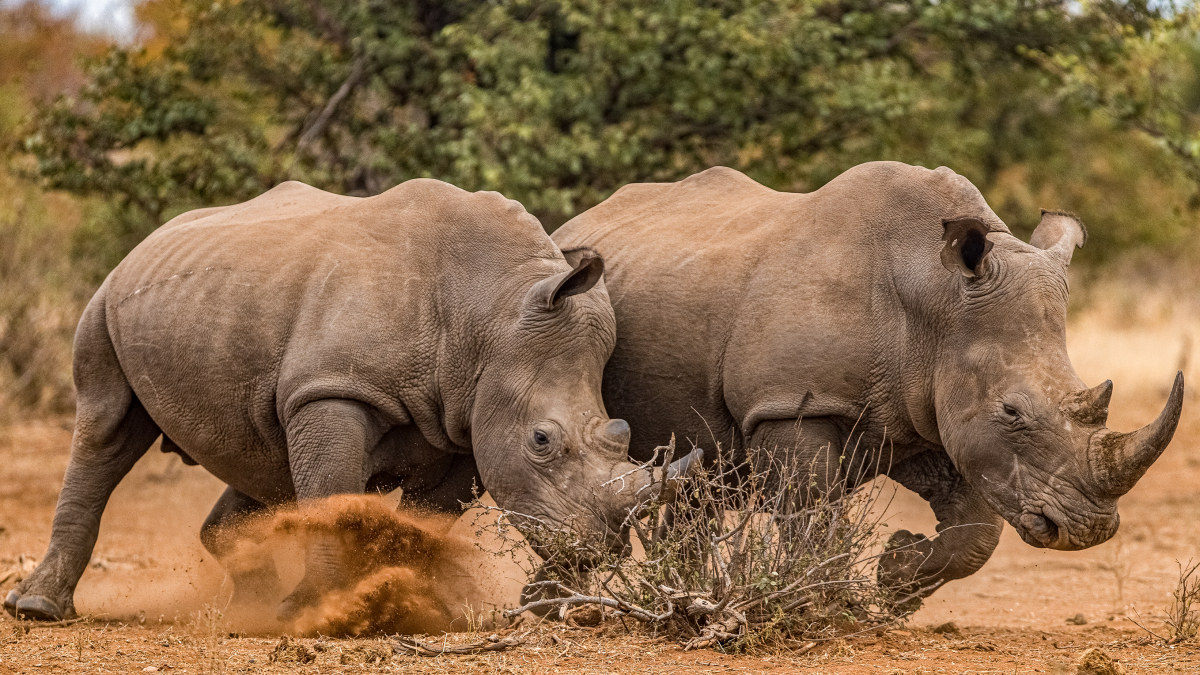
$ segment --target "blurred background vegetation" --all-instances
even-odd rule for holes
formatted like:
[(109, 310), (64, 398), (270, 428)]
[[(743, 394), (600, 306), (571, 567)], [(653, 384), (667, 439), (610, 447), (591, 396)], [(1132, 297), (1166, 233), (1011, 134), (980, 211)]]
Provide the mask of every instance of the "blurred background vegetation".
[(523, 202), (550, 230), (630, 181), (673, 181), (718, 163), (731, 166), (776, 189), (809, 192), (856, 163), (883, 158), (951, 168), (972, 180), (1016, 233), (1027, 237), (1042, 207), (1074, 210), (1087, 222), (1092, 239), (1075, 260), (1093, 277), (1135, 258), (1158, 266), (1194, 256), (1200, 210), (1200, 25), (1194, 3), (1030, 0), (147, 0), (137, 4), (135, 33), (119, 39), (86, 32), (38, 3), (3, 0), (0, 15), (0, 414), (67, 412), (72, 406), (69, 341), (78, 312), (105, 274), (152, 229), (187, 209), (246, 200), (284, 180), (297, 179), (339, 193), (370, 196), (413, 177), (437, 177), (469, 190), (492, 189)]

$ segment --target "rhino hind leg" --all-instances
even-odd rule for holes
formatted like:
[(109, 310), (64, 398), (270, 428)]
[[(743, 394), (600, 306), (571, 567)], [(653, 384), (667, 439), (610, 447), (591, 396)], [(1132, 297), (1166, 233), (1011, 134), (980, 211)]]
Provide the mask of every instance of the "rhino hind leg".
[(276, 567), (269, 551), (259, 549), (238, 551), (238, 544), (244, 540), (243, 526), (256, 516), (264, 514), (268, 507), (231, 487), (227, 487), (216, 503), (200, 530), (200, 539), (205, 548), (227, 569), (234, 586), (233, 604), (262, 605), (277, 600), (282, 594)]
[[(855, 447), (853, 443), (847, 443), (842, 424), (833, 417), (814, 417), (798, 420), (771, 420), (762, 422), (753, 430), (748, 451), (752, 462), (764, 463), (772, 452), (791, 453), (786, 457), (775, 456), (774, 461), (786, 460), (791, 467), (802, 467), (810, 474), (810, 491), (807, 496), (810, 502), (820, 498), (835, 498), (852, 490), (875, 475), (876, 468), (869, 462), (867, 449)], [(759, 470), (767, 470), (768, 466), (759, 466)], [(770, 472), (779, 475), (778, 469)]]
[(119, 365), (104, 319), (104, 293), (102, 289), (93, 299), (82, 316), (75, 343), (75, 377), (78, 389), (76, 423), (69, 462), (56, 508), (48, 550), (36, 569), (3, 600), (6, 611), (15, 616), (48, 621), (72, 618), (76, 615), (73, 600), (74, 590), (89, 561), (97, 539), (102, 514), (113, 490), (161, 433), (133, 391)]
[(880, 561), (877, 573), (880, 584), (890, 589), (898, 608), (916, 611), (922, 600), (946, 582), (967, 577), (979, 570), (990, 557), (999, 541), (1003, 520), (986, 502), (981, 494), (966, 482), (944, 451), (927, 451), (899, 462), (888, 471), (889, 477), (915, 492), (930, 503), (938, 520), (937, 537), (933, 539), (903, 530), (894, 533), (885, 547), (886, 553)]
[[(387, 430), (378, 413), (368, 405), (350, 399), (325, 399), (306, 404), (295, 412), (286, 423), (289, 462), (297, 499), (302, 504), (341, 494), (362, 494), (366, 488), (365, 466), (367, 455)], [(318, 533), (309, 538), (305, 555), (305, 572), (298, 585), (279, 605), (277, 616), (286, 621), (296, 619), (307, 607), (315, 606), (325, 592), (343, 587), (352, 581), (347, 570), (339, 538), (333, 533)]]

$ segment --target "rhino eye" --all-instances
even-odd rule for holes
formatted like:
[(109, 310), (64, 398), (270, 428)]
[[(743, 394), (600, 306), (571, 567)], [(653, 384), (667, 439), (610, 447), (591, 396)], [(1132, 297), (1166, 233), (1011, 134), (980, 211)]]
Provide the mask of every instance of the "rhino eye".
[(547, 434), (540, 430), (534, 432), (533, 438), (536, 444), (540, 446), (544, 446), (549, 444), (550, 440)]
[(1007, 416), (1019, 419), (1021, 417), (1020, 413), (1017, 409), (1010, 405), (1004, 403), (1003, 407), (1003, 411)]

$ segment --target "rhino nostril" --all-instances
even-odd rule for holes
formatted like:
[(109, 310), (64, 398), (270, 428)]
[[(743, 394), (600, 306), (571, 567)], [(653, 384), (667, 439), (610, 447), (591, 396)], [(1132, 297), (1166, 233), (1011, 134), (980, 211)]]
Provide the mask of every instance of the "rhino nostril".
[(626, 421), (619, 419), (613, 419), (603, 427), (603, 434), (605, 438), (611, 442), (626, 445), (630, 442), (630, 427)]
[(1020, 518), (1020, 523), (1027, 533), (1043, 546), (1050, 547), (1058, 541), (1059, 535), (1059, 529), (1056, 523), (1042, 514), (1025, 513)]

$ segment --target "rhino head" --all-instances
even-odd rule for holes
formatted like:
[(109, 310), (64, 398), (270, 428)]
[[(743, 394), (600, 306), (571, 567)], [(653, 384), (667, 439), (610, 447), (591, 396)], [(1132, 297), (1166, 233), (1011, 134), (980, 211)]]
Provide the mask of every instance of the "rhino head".
[(515, 521), (537, 548), (536, 528), (569, 525), (574, 532), (616, 549), (625, 546), (627, 516), (639, 504), (659, 497), (670, 498), (681, 480), (701, 466), (699, 450), (666, 466), (652, 469), (630, 463), (628, 456), (630, 429), (626, 421), (608, 418), (601, 396), (601, 373), (616, 343), (615, 317), (601, 279), (604, 266), (602, 258), (589, 248), (566, 250), (558, 260), (538, 260), (533, 282), (506, 312), (495, 312), (502, 318), (486, 341), (491, 352), (476, 383), (471, 425), (474, 451), (482, 482), (500, 508), (521, 514)]
[(1028, 244), (971, 216), (944, 221), (942, 263), (960, 281), (940, 333), (933, 387), (939, 434), (955, 466), (1030, 545), (1063, 550), (1083, 549), (1104, 542), (1116, 532), (1119, 522), (1117, 498), (1128, 492), (1165, 449), (1179, 421), (1183, 397), (1183, 375), (1178, 373), (1164, 410), (1154, 422), (1132, 433), (1118, 433), (1105, 427), (1112, 388), (1111, 380), (1089, 389), (1076, 374), (1067, 355), (1065, 335), (1068, 287), (1067, 270), (1073, 250), (1087, 240), (1083, 224), (1067, 213), (1045, 212)]

